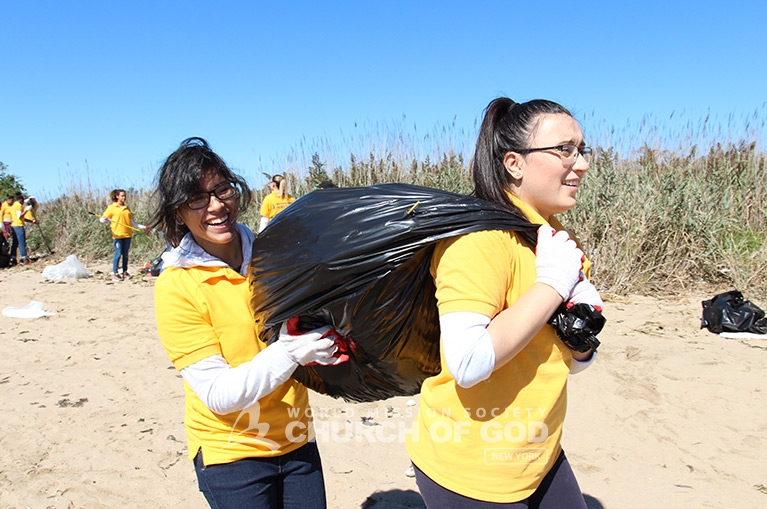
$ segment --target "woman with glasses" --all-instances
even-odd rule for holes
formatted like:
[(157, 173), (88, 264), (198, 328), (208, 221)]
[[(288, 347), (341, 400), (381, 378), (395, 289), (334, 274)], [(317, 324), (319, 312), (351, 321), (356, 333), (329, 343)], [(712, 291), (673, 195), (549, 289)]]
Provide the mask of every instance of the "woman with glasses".
[(579, 124), (564, 107), (544, 99), (521, 103), (500, 97), (487, 106), (471, 166), (476, 195), (540, 224), (536, 245), (529, 245), (514, 231), (482, 231), (442, 241), (436, 246), (431, 263), (440, 317), (442, 373), (426, 380), (422, 386), (419, 411), (407, 444), (420, 492), (429, 508), (451, 507), (586, 508), (585, 502), (560, 444), (566, 407), (566, 384), (569, 373), (582, 370), (593, 360), (594, 351), (573, 352), (559, 338), (547, 321), (562, 303), (587, 303), (601, 310), (602, 302), (594, 286), (586, 280), (591, 268), (579, 247), (554, 216), (575, 207), (577, 191), (589, 167), (591, 149), (586, 148)]
[(190, 137), (166, 159), (157, 176), (158, 203), (152, 223), (163, 230), (172, 249), (163, 254), (164, 268), (155, 285), (155, 310), (159, 335), (167, 354), (183, 378), (189, 458), (194, 462), (199, 486), (212, 508), (267, 507), (317, 508), (326, 507), (322, 468), (313, 432), (307, 389), (289, 377), (299, 364), (334, 364), (335, 345), (327, 335), (329, 327), (302, 334), (283, 326), (278, 340), (267, 346), (258, 339), (259, 330), (250, 306), (250, 287), (247, 277), (254, 236), (250, 229), (236, 221), (249, 204), (251, 198), (245, 181), (231, 171), (204, 139)]
[(260, 217), (259, 232), (261, 232), (275, 216), (296, 200), (287, 192), (287, 182), (284, 176), (280, 175), (274, 175), (271, 180), (269, 185), (271, 192), (264, 199), (261, 205), (260, 212)]

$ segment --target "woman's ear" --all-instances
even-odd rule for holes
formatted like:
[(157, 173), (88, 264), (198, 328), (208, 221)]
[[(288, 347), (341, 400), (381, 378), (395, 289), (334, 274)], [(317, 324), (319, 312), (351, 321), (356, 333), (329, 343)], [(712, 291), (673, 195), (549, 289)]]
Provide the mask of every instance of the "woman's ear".
[(503, 163), (506, 170), (514, 179), (520, 180), (523, 176), (523, 172), (521, 168), (522, 156), (518, 153), (509, 151), (504, 157)]

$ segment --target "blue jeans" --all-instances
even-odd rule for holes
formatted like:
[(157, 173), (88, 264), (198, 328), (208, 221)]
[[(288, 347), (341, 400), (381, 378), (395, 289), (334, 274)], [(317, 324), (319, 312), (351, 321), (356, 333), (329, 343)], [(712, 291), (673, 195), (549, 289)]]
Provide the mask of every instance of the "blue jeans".
[[(128, 273), (128, 253), (132, 239), (130, 238), (114, 238), (113, 240), (115, 253), (113, 260), (113, 273), (123, 272)], [(122, 271), (118, 271), (119, 260), (122, 256)]]
[(271, 457), (247, 458), (224, 464), (204, 466), (201, 449), (194, 459), (199, 488), (212, 509), (236, 509), (249, 507), (258, 508), (326, 509), (326, 496), (321, 461), (316, 442), (310, 442), (296, 450), (281, 456)]
[(26, 247), (26, 241), (25, 230), (23, 226), (12, 226), (11, 258), (15, 260), (16, 256), (17, 250), (19, 250), (21, 255), (22, 260), (28, 260), (28, 257)]

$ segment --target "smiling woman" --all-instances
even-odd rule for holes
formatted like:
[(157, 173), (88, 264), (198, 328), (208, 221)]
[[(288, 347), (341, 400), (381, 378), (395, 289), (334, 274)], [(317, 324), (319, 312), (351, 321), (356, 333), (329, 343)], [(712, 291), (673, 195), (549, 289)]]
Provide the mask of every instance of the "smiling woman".
[(250, 286), (247, 278), (254, 236), (250, 229), (236, 221), (249, 204), (250, 196), (243, 178), (233, 173), (202, 138), (189, 138), (167, 159), (157, 175), (159, 201), (152, 221), (164, 231), (172, 249), (163, 254), (164, 269), (155, 285), (155, 307), (157, 328), (166, 353), (184, 379), (186, 419), (189, 458), (194, 461), (199, 487), (212, 507), (278, 507), (325, 508), (325, 494), (323, 472), (311, 422), (307, 389), (290, 377), (299, 364), (337, 362), (331, 357), (336, 350), (328, 327), (304, 333), (283, 330), (278, 341), (268, 346), (258, 340), (259, 326), (255, 322), (250, 305)]
[(441, 373), (426, 379), (421, 388), (420, 409), (406, 446), (414, 465), (418, 487), (428, 507), (496, 507), (587, 507), (560, 443), (566, 408), (567, 375), (584, 369), (593, 359), (595, 350), (571, 351), (547, 322), (558, 307), (585, 303), (601, 312), (602, 299), (588, 280), (590, 262), (554, 215), (575, 207), (578, 188), (589, 167), (590, 149), (585, 145), (579, 123), (561, 105), (542, 99), (519, 104), (501, 97), (488, 104), (471, 166), (477, 196), (518, 214), (540, 226), (535, 246), (514, 231), (486, 230), (440, 241), (436, 246), (429, 266), (434, 280), (441, 333)]

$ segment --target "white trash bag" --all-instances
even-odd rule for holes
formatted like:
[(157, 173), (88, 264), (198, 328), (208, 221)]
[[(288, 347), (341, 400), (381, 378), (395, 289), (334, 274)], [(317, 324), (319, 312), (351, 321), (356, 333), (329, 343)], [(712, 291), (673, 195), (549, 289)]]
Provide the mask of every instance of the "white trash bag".
[(42, 272), (42, 277), (47, 280), (54, 281), (77, 279), (90, 277), (90, 273), (82, 263), (77, 259), (76, 255), (69, 255), (64, 261), (56, 265), (45, 267)]
[(45, 316), (51, 316), (57, 314), (54, 312), (43, 311), (42, 308), (44, 304), (38, 301), (31, 301), (30, 303), (22, 307), (7, 307), (2, 310), (2, 315), (13, 318), (37, 318)]

